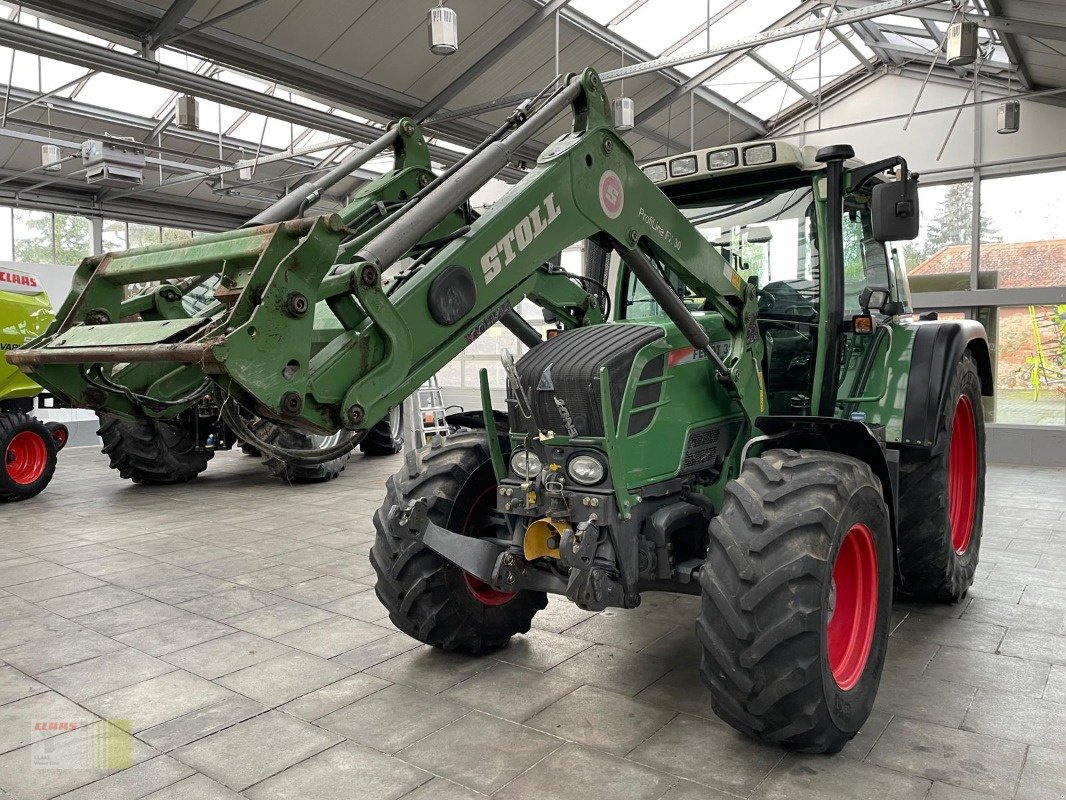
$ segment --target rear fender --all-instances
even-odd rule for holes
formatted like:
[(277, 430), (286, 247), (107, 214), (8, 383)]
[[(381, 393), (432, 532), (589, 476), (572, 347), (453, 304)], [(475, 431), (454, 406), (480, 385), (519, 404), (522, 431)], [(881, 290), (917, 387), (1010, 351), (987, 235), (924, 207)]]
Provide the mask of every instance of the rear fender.
[(850, 456), (868, 464), (881, 484), (884, 498), (889, 511), (892, 536), (895, 541), (898, 509), (898, 453), (885, 448), (866, 425), (855, 421), (828, 417), (775, 415), (756, 418), (755, 427), (772, 439), (763, 446), (768, 447), (784, 446), (796, 449), (812, 449), (835, 452)]
[(936, 448), (939, 443), (939, 427), (953, 370), (966, 351), (970, 351), (976, 362), (984, 396), (992, 396), (994, 384), (987, 335), (982, 324), (971, 320), (915, 322), (917, 330), (911, 352), (910, 369), (902, 432), (902, 445)]

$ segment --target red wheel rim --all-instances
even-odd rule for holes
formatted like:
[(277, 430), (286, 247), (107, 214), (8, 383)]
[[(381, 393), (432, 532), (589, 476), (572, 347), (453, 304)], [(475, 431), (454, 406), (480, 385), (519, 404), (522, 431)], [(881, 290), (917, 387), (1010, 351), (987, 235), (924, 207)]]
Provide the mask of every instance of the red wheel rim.
[(949, 449), (949, 460), (948, 513), (953, 546), (956, 553), (962, 556), (967, 550), (971, 540), (976, 507), (977, 481), (977, 442), (974, 410), (968, 396), (962, 394), (957, 401)]
[[(517, 593), (498, 590), (489, 584), (468, 573), (463, 571), (464, 580), (469, 592), (474, 599), (486, 606), (501, 606), (511, 601)], [(489, 502), (494, 503), (496, 487), (492, 486), (487, 489), (475, 500), (467, 514), (460, 532), (464, 534), (471, 534), (470, 528), (479, 513), (482, 513)]]
[(5, 454), (5, 465), (7, 474), (11, 480), (20, 485), (30, 485), (37, 481), (45, 471), (47, 460), (47, 448), (43, 438), (33, 431), (25, 430), (14, 436), (8, 445)]
[(68, 432), (66, 428), (62, 427), (58, 427), (51, 430), (52, 436), (57, 446), (57, 448), (62, 449), (65, 445), (68, 439)]
[(829, 666), (835, 682), (843, 690), (849, 690), (857, 684), (864, 671), (872, 645), (876, 625), (879, 581), (874, 537), (866, 525), (858, 523), (850, 528), (840, 546), (833, 569), (833, 591), (831, 597), (830, 617), (827, 626), (827, 649)]

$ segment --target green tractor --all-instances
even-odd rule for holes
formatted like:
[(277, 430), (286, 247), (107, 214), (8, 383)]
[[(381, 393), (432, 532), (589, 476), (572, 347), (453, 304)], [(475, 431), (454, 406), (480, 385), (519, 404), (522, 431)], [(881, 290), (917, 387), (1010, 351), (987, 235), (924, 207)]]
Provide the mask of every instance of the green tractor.
[[(69, 436), (66, 426), (57, 422), (43, 423), (31, 414), (42, 391), (41, 387), (13, 366), (0, 361), (0, 454), (4, 455), (0, 474), (0, 502), (20, 501), (36, 496), (47, 486), (53, 477), (58, 453), (66, 444)], [(53, 321), (51, 304), (38, 278), (28, 273), (3, 267), (0, 271), (0, 350), (10, 351), (41, 335)]]
[[(490, 653), (525, 631), (553, 593), (589, 610), (638, 607), (644, 592), (681, 592), (703, 597), (695, 629), (714, 709), (727, 723), (761, 740), (817, 752), (836, 752), (857, 733), (871, 711), (885, 658), (894, 588), (931, 600), (957, 602), (973, 580), (980, 541), (985, 474), (982, 399), (993, 391), (988, 344), (978, 323), (912, 318), (906, 278), (885, 244), (917, 235), (917, 180), (899, 156), (863, 166), (846, 145), (813, 151), (777, 141), (697, 151), (639, 167), (611, 123), (609, 99), (595, 71), (556, 81), (518, 108), (488, 139), (439, 176), (429, 171), (419, 126), (401, 119), (359, 158), (393, 148), (396, 168), (365, 188), (341, 216), (299, 218), (321, 186), (295, 192), (240, 231), (86, 261), (52, 329), (9, 358), (68, 401), (131, 419), (174, 425), (208, 395), (218, 406), (217, 417), (243, 440), (272, 451), (247, 423), (252, 416), (345, 440), (303, 457), (328, 460), (366, 436), (372, 424), (498, 321), (532, 348), (518, 362), (506, 356), (507, 412), (492, 409), (487, 374), (482, 371), (482, 412), (463, 416), (464, 429), (407, 455), (375, 517), (377, 593), (397, 628), (432, 646), (473, 654)], [(205, 274), (222, 274), (219, 314), (184, 317), (160, 293), (151, 316), (132, 321), (122, 285), (142, 280), (179, 281)], [(536, 132), (569, 109), (574, 128), (547, 147), (528, 176), (481, 216), (467, 202)], [(525, 298), (538, 303), (557, 326), (546, 341), (512, 310)], [(320, 347), (307, 309), (325, 302), (341, 327)], [(587, 264), (579, 276), (559, 269), (556, 254), (584, 239)]]

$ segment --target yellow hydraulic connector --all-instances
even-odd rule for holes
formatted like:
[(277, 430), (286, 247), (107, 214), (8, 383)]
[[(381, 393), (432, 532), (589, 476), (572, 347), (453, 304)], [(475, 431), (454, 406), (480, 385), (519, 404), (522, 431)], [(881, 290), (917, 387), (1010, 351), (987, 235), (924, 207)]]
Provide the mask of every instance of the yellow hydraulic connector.
[(559, 547), (563, 533), (571, 530), (569, 524), (563, 521), (557, 521), (550, 518), (542, 518), (531, 523), (525, 532), (523, 545), (525, 560), (530, 561), (540, 557), (560, 558)]

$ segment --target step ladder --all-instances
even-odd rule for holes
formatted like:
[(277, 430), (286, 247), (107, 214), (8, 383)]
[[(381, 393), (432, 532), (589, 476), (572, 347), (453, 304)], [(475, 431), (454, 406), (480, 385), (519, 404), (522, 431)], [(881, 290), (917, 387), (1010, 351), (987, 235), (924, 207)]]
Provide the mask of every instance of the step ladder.
[(407, 403), (413, 413), (405, 414), (405, 418), (411, 419), (413, 423), (410, 437), (405, 436), (405, 441), (417, 448), (428, 445), (436, 435), (447, 435), (449, 429), (445, 417), (446, 407), (437, 377), (434, 375), (416, 391), (415, 395)]

